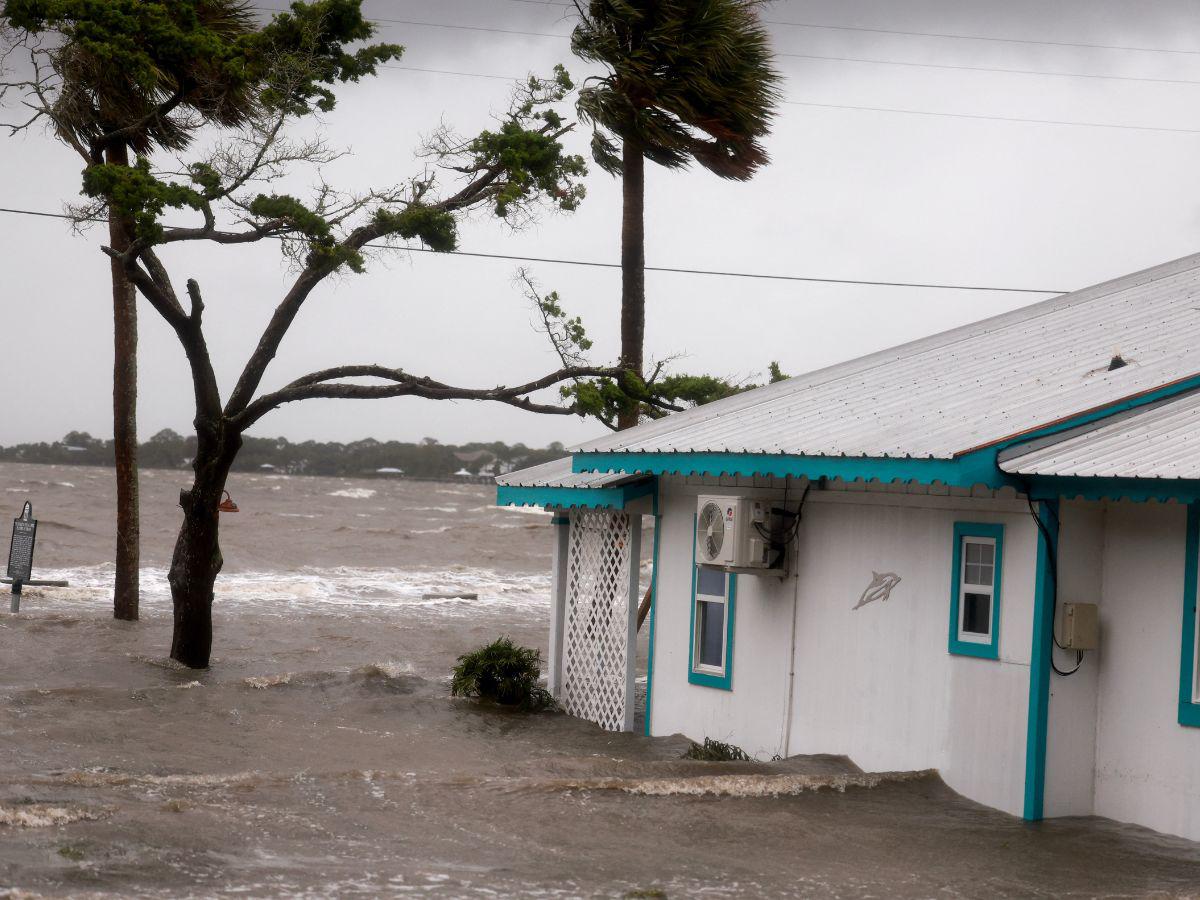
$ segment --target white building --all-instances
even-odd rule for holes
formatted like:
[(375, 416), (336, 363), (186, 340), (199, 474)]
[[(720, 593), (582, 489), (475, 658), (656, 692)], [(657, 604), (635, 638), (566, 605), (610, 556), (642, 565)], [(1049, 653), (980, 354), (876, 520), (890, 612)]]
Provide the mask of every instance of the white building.
[[(1200, 682), (1197, 671), (1197, 566), (1200, 538), (1200, 254), (601, 438), (564, 460), (499, 478), (499, 503), (546, 506), (559, 512), (550, 668), (553, 689), (569, 711), (616, 729), (632, 727), (637, 560), (642, 516), (653, 516), (654, 563), (646, 731), (728, 740), (759, 756), (842, 753), (867, 770), (937, 769), (950, 786), (973, 800), (1028, 818), (1094, 814), (1200, 840)], [(736, 498), (765, 500), (802, 518), (775, 515), (771, 534), (787, 553), (768, 552), (769, 564), (787, 573), (755, 574), (696, 565), (698, 498), (716, 495), (727, 510)], [(1073, 621), (1083, 651), (1063, 650)], [(1099, 612), (1099, 637), (1087, 633), (1088, 612)]]

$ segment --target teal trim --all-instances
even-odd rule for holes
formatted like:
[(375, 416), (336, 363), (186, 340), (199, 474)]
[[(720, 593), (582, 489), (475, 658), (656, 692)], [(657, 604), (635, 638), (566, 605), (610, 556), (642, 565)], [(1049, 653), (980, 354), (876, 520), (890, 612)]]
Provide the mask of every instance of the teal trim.
[(1043, 818), (1050, 677), (1053, 648), (1053, 628), (1057, 590), (1054, 561), (1057, 557), (1059, 529), (1059, 506), (1057, 500), (1038, 503), (1037, 514), (1047, 534), (1037, 528), (1037, 549), (1034, 612), (1030, 669), (1023, 818), (1034, 822)]
[(688, 681), (692, 684), (728, 691), (732, 691), (732, 681), (734, 642), (734, 623), (736, 612), (737, 574), (727, 574), (725, 622), (726, 628), (724, 674), (718, 675), (695, 671), (695, 660), (696, 598), (698, 571), (695, 559), (696, 516), (693, 520), (691, 602), (688, 665)]
[(609, 488), (555, 487), (522, 487), (501, 485), (497, 487), (497, 506), (535, 506), (553, 508), (602, 508), (623, 509), (630, 501), (651, 494), (655, 490), (654, 481), (652, 479), (622, 486)]
[(1136, 502), (1177, 500), (1181, 502), (1200, 502), (1200, 481), (1180, 479), (1151, 479), (1095, 477), (1031, 476), (1024, 479), (1028, 485), (1028, 493), (1034, 499), (1080, 499), (1094, 501), (1110, 499), (1124, 499)]
[(649, 614), (646, 699), (644, 717), (644, 728), (646, 736), (651, 736), (651, 721), (654, 657), (655, 651), (655, 625), (656, 609), (660, 601), (657, 583), (659, 564), (660, 539), (662, 527), (662, 519), (659, 508), (659, 498), (657, 488), (657, 479), (655, 479), (655, 491), (652, 496), (654, 524), (654, 539), (651, 586), (651, 604)]
[(970, 486), (981, 483), (994, 488), (1020, 485), (1018, 480), (999, 471), (994, 464), (994, 452), (972, 454), (954, 459), (796, 456), (776, 454), (690, 453), (577, 453), (573, 458), (574, 472), (605, 471), (627, 471), (660, 474), (800, 477), (815, 480), (822, 477), (855, 480), (941, 482), (949, 485)]
[[(998, 659), (1000, 612), (1002, 600), (1002, 585), (1004, 528), (1002, 524), (956, 522), (953, 527), (953, 538), (951, 594), (949, 631), (949, 653), (987, 659)], [(994, 578), (991, 608), (990, 639), (987, 643), (967, 641), (959, 638), (961, 573), (962, 567), (962, 544), (965, 537), (991, 538), (995, 543)]]
[(1185, 546), (1185, 572), (1182, 625), (1180, 678), (1178, 714), (1178, 724), (1193, 727), (1200, 727), (1200, 704), (1194, 701), (1194, 695), (1197, 637), (1197, 572), (1200, 553), (1200, 504), (1193, 503), (1188, 507)]

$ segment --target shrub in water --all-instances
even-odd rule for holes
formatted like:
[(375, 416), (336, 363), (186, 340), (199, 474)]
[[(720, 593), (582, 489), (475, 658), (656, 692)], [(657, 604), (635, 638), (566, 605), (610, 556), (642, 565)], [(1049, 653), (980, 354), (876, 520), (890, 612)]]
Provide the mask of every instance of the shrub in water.
[(714, 740), (706, 737), (702, 745), (693, 742), (683, 758), (688, 759), (707, 761), (751, 761), (749, 755), (742, 749), (734, 745)]
[(475, 697), (503, 704), (538, 710), (554, 706), (554, 700), (547, 690), (539, 684), (542, 663), (539, 651), (515, 645), (510, 638), (504, 637), (459, 657), (452, 676), (451, 691), (453, 696)]

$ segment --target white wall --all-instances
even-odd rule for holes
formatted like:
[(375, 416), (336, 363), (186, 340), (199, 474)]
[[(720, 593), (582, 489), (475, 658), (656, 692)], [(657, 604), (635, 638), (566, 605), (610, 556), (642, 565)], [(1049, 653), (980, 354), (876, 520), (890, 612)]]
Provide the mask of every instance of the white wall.
[(753, 755), (766, 759), (783, 750), (792, 608), (789, 591), (780, 591), (778, 580), (739, 576), (734, 626), (731, 692), (688, 683), (693, 525), (697, 494), (714, 488), (690, 488), (661, 479), (660, 509), (662, 532), (660, 543), (655, 608), (651, 726), (654, 735), (682, 733), (697, 741), (707, 737), (734, 743)]
[[(867, 770), (937, 768), (952, 788), (975, 800), (1018, 814), (1022, 808), (1036, 533), (1027, 508), (1017, 502), (959, 498), (818, 494), (808, 510), (800, 545), (795, 705), (791, 753), (844, 752)], [(947, 652), (954, 522), (1002, 522), (1005, 526), (998, 661), (956, 656)], [(903, 579), (887, 602), (851, 609), (875, 571), (894, 571)]]
[[(732, 741), (759, 755), (825, 753), (845, 754), (867, 770), (938, 768), (951, 787), (974, 799), (1019, 815), (1022, 804), (1036, 531), (1023, 501), (910, 495), (896, 491), (812, 491), (806, 506), (794, 576), (786, 581), (750, 576), (739, 577), (731, 693), (687, 684), (694, 495), (714, 490), (664, 478), (664, 514), (655, 633), (652, 729), (656, 735), (680, 731), (695, 739), (707, 736)], [(999, 661), (953, 656), (947, 652), (953, 522), (1002, 522), (1005, 532)], [(874, 572), (894, 571), (903, 578), (889, 600), (852, 610)], [(793, 608), (796, 615), (795, 675), (791, 733), (785, 733)]]
[(1106, 516), (1101, 615), (1102, 643), (1099, 672), (1099, 703), (1095, 768), (1095, 814), (1130, 822), (1200, 841), (1200, 729), (1179, 725), (1177, 716), (1183, 588), (1186, 509), (1183, 505), (1110, 504)]

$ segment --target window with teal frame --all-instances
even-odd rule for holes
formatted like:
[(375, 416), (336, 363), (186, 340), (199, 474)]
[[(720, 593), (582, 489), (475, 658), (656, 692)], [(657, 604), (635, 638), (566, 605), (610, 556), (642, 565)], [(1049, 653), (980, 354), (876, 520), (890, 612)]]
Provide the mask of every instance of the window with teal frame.
[(1185, 548), (1185, 563), (1178, 721), (1180, 725), (1200, 727), (1200, 675), (1197, 671), (1196, 661), (1200, 655), (1200, 625), (1197, 620), (1197, 570), (1200, 559), (1200, 504), (1193, 503), (1188, 506)]
[(729, 691), (732, 687), (733, 636), (736, 604), (737, 576), (718, 569), (697, 565), (695, 561), (695, 520), (693, 531), (690, 644), (688, 681), (693, 684)]
[(996, 524), (958, 522), (954, 524), (951, 600), (949, 631), (949, 653), (988, 659), (998, 659), (1004, 526)]

